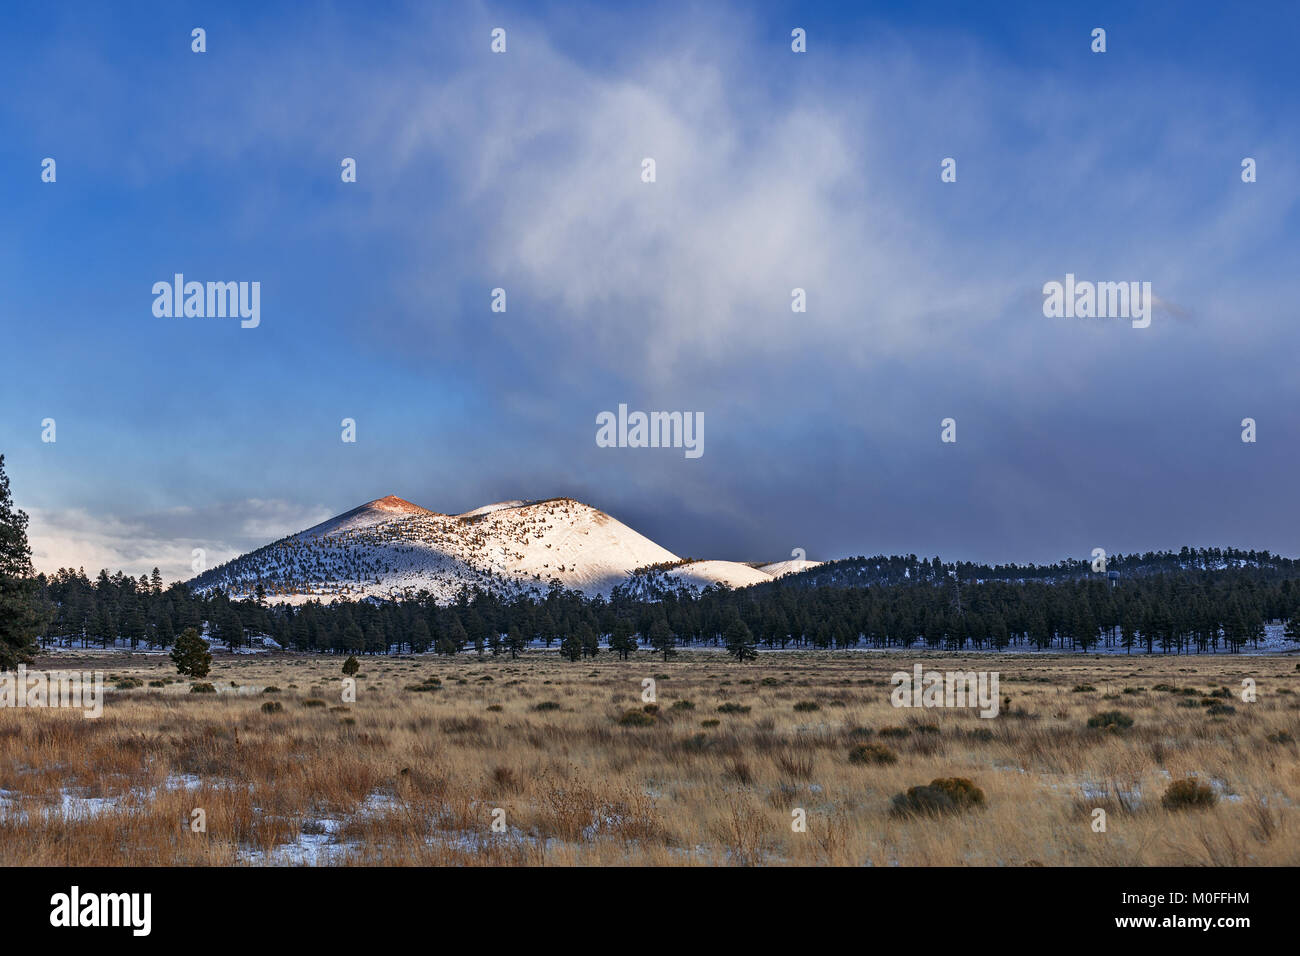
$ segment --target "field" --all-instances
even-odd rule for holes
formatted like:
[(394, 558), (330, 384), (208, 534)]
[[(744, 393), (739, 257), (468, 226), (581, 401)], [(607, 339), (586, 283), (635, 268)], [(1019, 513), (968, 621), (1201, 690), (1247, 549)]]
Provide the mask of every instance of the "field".
[[(686, 652), (667, 664), (646, 654), (622, 664), (607, 654), (575, 665), (536, 651), (519, 658), (363, 658), (354, 702), (343, 703), (341, 658), (292, 655), (217, 656), (209, 681), (217, 693), (193, 693), (164, 656), (64, 653), (39, 659), (35, 667), (102, 671), (111, 676), (102, 718), (86, 719), (76, 710), (0, 709), (0, 865), (221, 865), (258, 864), (513, 865), (1300, 865), (1300, 676), (1295, 657), (1190, 656), (1105, 658), (809, 652), (771, 653), (743, 666), (711, 652)], [(889, 676), (918, 662), (929, 670), (998, 671), (1003, 706), (991, 720), (963, 708), (895, 709)], [(966, 778), (984, 794), (983, 804), (945, 813), (895, 813), (894, 795), (938, 778)], [(1208, 789), (1205, 806), (1164, 806), (1169, 784), (1191, 776)], [(1090, 729), (1089, 718), (1120, 710), (1133, 725)], [(645, 677), (656, 680), (654, 705), (641, 700)], [(1246, 678), (1258, 686), (1254, 703), (1241, 700)]]

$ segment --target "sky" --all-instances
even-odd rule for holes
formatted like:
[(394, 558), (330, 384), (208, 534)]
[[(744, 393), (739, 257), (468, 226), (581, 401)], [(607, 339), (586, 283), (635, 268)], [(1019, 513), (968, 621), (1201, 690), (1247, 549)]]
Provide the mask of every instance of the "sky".
[[(189, 578), (192, 548), (204, 548), (210, 565), (389, 493), (449, 514), (498, 500), (571, 496), (602, 509), (680, 555), (750, 561), (892, 553), (1020, 563), (1188, 546), (1235, 546), (1298, 555), (1300, 144), (1294, 60), (1300, 17), (1296, 4), (1128, 3), (526, 4), (12, 4), (0, 42), (0, 449), (41, 570), (78, 566)], [(1043, 285), (1066, 278), (1152, 283), (1153, 320), (1045, 317)], [(188, 280), (260, 282), (260, 321), (155, 315), (153, 285), (179, 272)], [(703, 415), (704, 450), (598, 446), (596, 416), (619, 408)], [(1242, 419), (1256, 420), (1256, 442), (1242, 442)], [(343, 158), (356, 160), (356, 182), (342, 182)], [(1242, 182), (1243, 158), (1255, 159), (1256, 182)], [(206, 52), (192, 51), (193, 28), (206, 30)], [(1094, 28), (1106, 30), (1106, 52), (1092, 52)], [(944, 158), (956, 160), (956, 182), (941, 180)], [(506, 52), (492, 52), (493, 29), (505, 29)], [(806, 53), (791, 50), (793, 29), (805, 30)], [(794, 288), (805, 290), (806, 312), (791, 311)]]

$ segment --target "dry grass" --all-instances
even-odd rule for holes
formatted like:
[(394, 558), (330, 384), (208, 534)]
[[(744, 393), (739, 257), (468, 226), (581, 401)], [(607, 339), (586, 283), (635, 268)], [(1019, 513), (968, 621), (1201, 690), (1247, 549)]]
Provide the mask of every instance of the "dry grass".
[[(533, 652), (517, 661), (471, 658), (365, 659), (356, 703), (342, 704), (340, 659), (297, 656), (219, 658), (209, 678), (218, 694), (189, 694), (187, 682), (148, 687), (175, 674), (163, 656), (61, 654), (37, 666), (97, 670), (142, 681), (144, 686), (108, 691), (103, 718), (86, 721), (78, 711), (0, 710), (0, 865), (228, 865), (242, 863), (470, 864), (1127, 865), (1294, 865), (1300, 862), (1300, 692), (1294, 658), (1196, 657), (1094, 659), (965, 655), (951, 658), (869, 653), (768, 654), (743, 667), (703, 652), (671, 661), (570, 663)], [(1010, 705), (994, 720), (956, 710), (896, 710), (889, 703), (889, 675), (921, 659), (928, 669), (997, 670)], [(987, 795), (985, 807), (967, 813), (902, 817), (890, 813), (892, 796), (938, 778), (967, 777)], [(1210, 784), (1220, 797), (1212, 807), (1175, 813), (1161, 805), (1168, 784), (1191, 776)], [(1088, 718), (1116, 709), (1134, 718), (1127, 730), (1088, 729)], [(850, 761), (850, 752), (866, 743), (879, 743), (898, 756), (896, 762)], [(1235, 713), (1215, 715), (1199, 702), (1223, 686)], [(640, 699), (641, 679), (658, 674), (658, 707), (647, 710)], [(1242, 703), (1238, 690), (1247, 676), (1258, 682), (1258, 702)], [(190, 831), (194, 809), (206, 813), (206, 833)], [(1092, 831), (1096, 808), (1108, 812), (1106, 833)], [(790, 827), (796, 810), (806, 813), (806, 833)]]

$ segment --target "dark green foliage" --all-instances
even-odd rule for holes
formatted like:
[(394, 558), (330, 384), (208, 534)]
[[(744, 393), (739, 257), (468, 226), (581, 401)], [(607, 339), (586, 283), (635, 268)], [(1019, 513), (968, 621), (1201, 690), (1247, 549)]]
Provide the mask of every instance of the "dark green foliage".
[(0, 670), (9, 670), (21, 663), (31, 663), (36, 646), (36, 638), (53, 615), (53, 609), (42, 595), (42, 579), (34, 578), (30, 549), (26, 534), (28, 519), (26, 513), (13, 507), (9, 481), (4, 469), (4, 456), (0, 454)]
[(1190, 777), (1170, 784), (1162, 797), (1162, 806), (1168, 810), (1201, 809), (1212, 807), (1217, 803), (1218, 796), (1210, 785), (1200, 783), (1194, 778)]
[(641, 710), (628, 710), (618, 719), (618, 724), (622, 726), (640, 727), (651, 726), (656, 723), (656, 719), (654, 715)]
[(1087, 724), (1088, 728), (1101, 729), (1116, 732), (1125, 730), (1133, 726), (1133, 718), (1121, 711), (1107, 711), (1096, 715), (1088, 719)]
[(201, 638), (197, 630), (191, 627), (185, 629), (177, 640), (170, 656), (181, 675), (197, 678), (205, 677), (209, 673), (212, 660), (208, 643)]
[(743, 662), (756, 659), (757, 655), (757, 643), (752, 632), (737, 613), (733, 613), (723, 635), (728, 653), (738, 662)]
[(979, 808), (985, 806), (985, 793), (967, 778), (940, 778), (934, 780), (928, 785), (909, 788), (907, 792), (898, 794), (893, 798), (891, 812), (899, 817), (951, 815)]

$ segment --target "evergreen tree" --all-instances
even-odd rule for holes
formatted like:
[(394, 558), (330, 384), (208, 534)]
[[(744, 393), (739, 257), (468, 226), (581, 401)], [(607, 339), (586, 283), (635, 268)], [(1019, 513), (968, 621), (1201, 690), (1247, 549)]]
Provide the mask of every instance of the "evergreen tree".
[(733, 613), (723, 633), (725, 645), (728, 652), (733, 658), (739, 662), (756, 659), (757, 655), (756, 643), (751, 631), (737, 613)]
[(527, 640), (521, 628), (517, 625), (512, 625), (507, 633), (506, 644), (508, 648), (512, 659), (516, 659), (526, 648), (527, 644)]
[(177, 640), (170, 656), (180, 674), (196, 678), (206, 677), (209, 672), (212, 660), (208, 643), (201, 638), (195, 628), (190, 627), (185, 629)]
[(612, 630), (609, 644), (610, 650), (618, 654), (621, 660), (627, 661), (630, 654), (636, 650), (636, 644), (633, 627), (630, 621), (624, 618), (618, 618), (615, 622)]
[(1290, 641), (1300, 643), (1300, 608), (1291, 617), (1285, 626), (1284, 633), (1285, 637)]
[(576, 630), (568, 630), (560, 643), (560, 655), (572, 662), (580, 660), (583, 654), (583, 645), (581, 637)]
[(655, 618), (649, 629), (648, 642), (655, 652), (663, 655), (663, 660), (667, 661), (671, 656), (675, 656), (676, 652), (674, 647), (675, 637), (665, 618), (660, 616)]
[(4, 469), (4, 457), (0, 454), (0, 670), (12, 669), (21, 663), (30, 663), (36, 646), (36, 639), (42, 628), (53, 616), (39, 595), (39, 585), (32, 575), (31, 553), (26, 534), (28, 519), (26, 513), (13, 507), (9, 481)]

